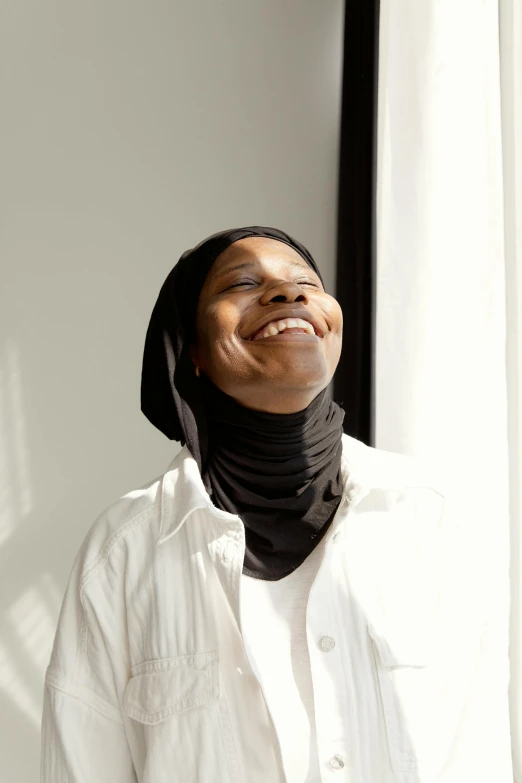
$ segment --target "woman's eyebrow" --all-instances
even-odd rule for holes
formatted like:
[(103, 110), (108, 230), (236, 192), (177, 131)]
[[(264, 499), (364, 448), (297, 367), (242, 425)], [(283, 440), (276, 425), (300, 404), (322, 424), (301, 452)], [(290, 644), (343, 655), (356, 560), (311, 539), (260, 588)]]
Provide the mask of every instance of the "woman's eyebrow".
[[(251, 269), (259, 266), (259, 264), (251, 261), (246, 261), (248, 262), (243, 262), (231, 267), (226, 268), (221, 270), (216, 273), (216, 278), (235, 272), (242, 269)], [(314, 271), (308, 266), (296, 261), (292, 261), (288, 263), (294, 267), (296, 267), (304, 271)]]
[(243, 262), (234, 266), (223, 269), (217, 272), (216, 277), (220, 277), (230, 273), (241, 269), (252, 268), (256, 265), (252, 262)]

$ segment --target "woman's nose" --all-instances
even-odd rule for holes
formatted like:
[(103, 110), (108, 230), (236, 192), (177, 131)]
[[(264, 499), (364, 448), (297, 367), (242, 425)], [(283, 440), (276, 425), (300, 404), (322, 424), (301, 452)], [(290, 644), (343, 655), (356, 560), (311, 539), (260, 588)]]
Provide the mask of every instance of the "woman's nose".
[(304, 302), (308, 301), (307, 293), (298, 285), (294, 283), (286, 281), (282, 281), (275, 284), (265, 291), (260, 300), (261, 304), (268, 304), (272, 302), (295, 302), (297, 301)]

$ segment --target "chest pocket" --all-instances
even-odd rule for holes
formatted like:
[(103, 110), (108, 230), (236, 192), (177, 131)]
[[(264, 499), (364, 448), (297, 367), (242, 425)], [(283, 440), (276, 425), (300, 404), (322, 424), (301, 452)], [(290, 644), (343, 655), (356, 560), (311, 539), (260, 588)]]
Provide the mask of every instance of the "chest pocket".
[(370, 531), (380, 543), (374, 557), (366, 561), (364, 605), (369, 641), (375, 663), (376, 678), (392, 768), (398, 780), (410, 783), (426, 783), (437, 780), (450, 755), (463, 718), (478, 663), (481, 630), (472, 595), (468, 606), (467, 590), (459, 583), (448, 560), (441, 524), (441, 506), (422, 493), (415, 493), (415, 502), (398, 502), (392, 514), (370, 516)]
[(207, 783), (211, 780), (221, 783), (241, 783), (227, 703), (220, 693), (219, 663), (217, 651), (200, 654), (178, 656), (147, 661), (134, 667), (124, 694), (122, 709), (129, 720), (129, 730), (144, 762), (143, 769), (137, 770), (139, 783)]
[(392, 768), (397, 773), (419, 774), (408, 779), (415, 783), (425, 780), (421, 773), (434, 770), (436, 763), (434, 756), (435, 743), (434, 736), (437, 721), (434, 714), (435, 698), (433, 668), (429, 661), (428, 650), (412, 636), (400, 639), (398, 643), (390, 644), (390, 638), (380, 634), (373, 628), (368, 628), (376, 666), (378, 682)]
[(441, 641), (434, 634), (413, 626), (408, 633), (394, 632), (379, 633), (374, 627), (368, 629), (374, 656), (392, 769), (403, 780), (409, 783), (427, 783), (436, 780), (451, 752), (468, 700), (468, 696), (473, 682), (484, 631), (480, 625), (469, 622), (458, 627)]

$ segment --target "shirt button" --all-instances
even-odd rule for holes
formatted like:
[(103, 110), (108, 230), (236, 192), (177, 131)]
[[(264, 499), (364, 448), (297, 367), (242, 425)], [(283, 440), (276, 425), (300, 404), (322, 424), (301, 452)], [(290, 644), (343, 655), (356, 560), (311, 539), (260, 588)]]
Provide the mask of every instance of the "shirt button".
[(331, 651), (335, 646), (336, 642), (332, 637), (328, 636), (323, 636), (320, 640), (320, 648), (324, 651)]
[(329, 761), (330, 766), (334, 769), (338, 770), (344, 768), (345, 765), (343, 759), (340, 755), (336, 754)]

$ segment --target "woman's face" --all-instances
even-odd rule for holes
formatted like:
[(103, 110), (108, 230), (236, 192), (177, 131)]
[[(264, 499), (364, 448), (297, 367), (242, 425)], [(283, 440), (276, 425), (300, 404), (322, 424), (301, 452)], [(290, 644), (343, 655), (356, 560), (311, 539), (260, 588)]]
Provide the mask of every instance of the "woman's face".
[[(325, 292), (319, 278), (297, 251), (282, 242), (262, 237), (253, 237), (236, 241), (218, 256), (207, 276), (199, 298), (196, 320), (196, 345), (191, 347), (192, 361), (223, 391), (247, 408), (277, 413), (288, 413), (303, 410), (330, 382), (339, 360), (342, 342), (342, 312), (336, 300)], [(287, 319), (302, 319), (307, 325), (293, 326)]]

